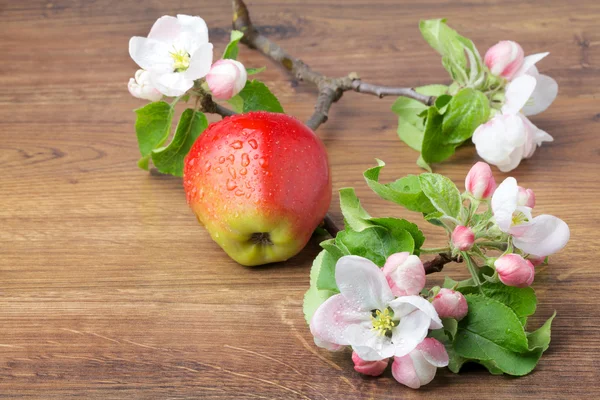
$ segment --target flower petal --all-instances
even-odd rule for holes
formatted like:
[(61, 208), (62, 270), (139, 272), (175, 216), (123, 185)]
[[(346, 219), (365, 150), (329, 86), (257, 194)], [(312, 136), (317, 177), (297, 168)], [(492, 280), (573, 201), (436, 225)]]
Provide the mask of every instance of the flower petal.
[(389, 303), (389, 305), (394, 312), (395, 317), (401, 318), (417, 309), (426, 314), (431, 321), (430, 329), (438, 329), (442, 327), (442, 323), (432, 304), (427, 300), (419, 296), (402, 296)]
[(518, 197), (518, 187), (516, 179), (512, 177), (508, 177), (501, 183), (493, 194), (491, 204), (494, 217), (500, 229), (504, 232), (508, 231), (512, 223), (512, 216), (517, 207)]
[(369, 312), (375, 309), (384, 310), (393, 298), (393, 296), (383, 273), (377, 265), (365, 258), (351, 255), (353, 256), (343, 256), (337, 261), (335, 275), (337, 285), (341, 293), (345, 298), (355, 309)]
[(161, 71), (165, 72), (173, 70), (173, 61), (169, 54), (169, 47), (166, 43), (155, 40), (142, 37), (131, 37), (129, 44), (129, 53), (132, 59), (143, 69), (150, 71)]
[(149, 39), (152, 39), (170, 44), (181, 32), (181, 26), (179, 21), (177, 18), (170, 16), (162, 16), (154, 23), (148, 36)]
[(402, 317), (398, 326), (392, 330), (392, 341), (395, 349), (394, 356), (401, 357), (409, 353), (417, 347), (427, 335), (431, 320), (429, 316), (420, 310), (416, 310)]
[(193, 16), (178, 14), (177, 18), (182, 27), (186, 30), (194, 34), (196, 41), (200, 44), (208, 43), (208, 30), (207, 26), (205, 22), (201, 17), (197, 16)]
[(548, 52), (544, 52), (546, 53), (539, 53), (527, 56), (524, 58), (523, 63), (520, 69), (516, 72), (515, 77), (515, 78), (529, 73), (529, 70), (538, 62), (551, 53)]
[(517, 114), (525, 105), (530, 98), (535, 89), (537, 83), (535, 78), (529, 75), (523, 75), (510, 82), (506, 89), (505, 96), (505, 103), (502, 108), (502, 114)]
[(557, 252), (565, 246), (570, 237), (570, 231), (568, 226), (563, 220), (551, 215), (541, 215), (534, 218), (529, 222), (511, 227), (509, 232), (513, 237), (513, 244), (518, 248), (525, 252), (538, 257), (547, 256)]
[(447, 352), (443, 344), (437, 340), (433, 338), (426, 338), (417, 346), (417, 350), (421, 352), (423, 356), (428, 362), (436, 367), (444, 367), (448, 365), (449, 361), (449, 357)]
[(328, 350), (334, 352), (336, 352), (344, 350), (346, 346), (341, 345), (337, 345), (337, 344), (324, 341), (315, 336), (316, 337), (313, 337), (314, 342), (317, 346)]
[(340, 293), (329, 298), (317, 309), (310, 322), (310, 329), (312, 334), (321, 341), (327, 343), (341, 345), (348, 345), (350, 344), (345, 335), (346, 328), (354, 324), (370, 324), (371, 316), (370, 312), (366, 312), (360, 311), (353, 307)]
[(432, 381), (435, 376), (438, 368), (427, 361), (422, 352), (418, 351), (414, 351), (410, 354), (416, 374), (419, 379), (421, 387), (422, 386), (426, 385)]
[(366, 323), (359, 325), (355, 324), (348, 327), (344, 334), (348, 341), (351, 345), (353, 350), (357, 353), (360, 358), (366, 361), (377, 361), (394, 356), (395, 348), (390, 337), (380, 335), (372, 329), (372, 325)]
[(207, 43), (200, 46), (195, 52), (192, 56), (190, 60), (190, 65), (188, 69), (184, 72), (185, 78), (191, 80), (195, 80), (203, 77), (207, 75), (210, 70), (212, 64), (213, 56), (213, 46), (211, 43)]
[(172, 72), (170, 73), (156, 73), (152, 70), (151, 78), (153, 86), (162, 93), (167, 96), (181, 96), (193, 86), (193, 80), (187, 79), (183, 73)]
[(414, 367), (412, 358), (408, 355), (401, 357), (395, 357), (392, 366), (392, 374), (397, 381), (402, 384), (413, 389), (420, 389), (421, 383)]
[(557, 96), (558, 92), (558, 84), (554, 79), (546, 75), (541, 74), (536, 77), (537, 83), (535, 89), (531, 95), (530, 99), (526, 103), (523, 108), (523, 113), (526, 115), (535, 115), (544, 111), (550, 106)]
[(415, 295), (419, 294), (424, 287), (426, 280), (424, 268), (422, 263), (418, 256), (411, 255), (407, 252), (403, 252), (393, 254), (387, 258), (386, 262), (382, 270), (392, 291), (393, 295), (398, 296)]

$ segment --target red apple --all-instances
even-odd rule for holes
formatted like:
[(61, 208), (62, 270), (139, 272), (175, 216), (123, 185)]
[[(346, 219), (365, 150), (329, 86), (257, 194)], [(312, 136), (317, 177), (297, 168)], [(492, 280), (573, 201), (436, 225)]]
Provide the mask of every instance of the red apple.
[(331, 177), (326, 150), (323, 144), (313, 131), (296, 119), (284, 114), (264, 112), (252, 112), (226, 118), (209, 126), (196, 141), (185, 160), (184, 175), (184, 186), (188, 203), (201, 223), (205, 226), (214, 241), (218, 243), (228, 255), (240, 264), (251, 266), (286, 260), (295, 255), (305, 246), (315, 229), (325, 216), (331, 201)]

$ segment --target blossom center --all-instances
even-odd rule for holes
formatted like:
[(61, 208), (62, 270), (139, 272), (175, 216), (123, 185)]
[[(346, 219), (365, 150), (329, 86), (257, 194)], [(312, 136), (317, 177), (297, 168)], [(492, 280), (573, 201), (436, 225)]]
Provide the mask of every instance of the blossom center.
[(383, 312), (379, 310), (375, 310), (372, 314), (371, 318), (373, 327), (372, 330), (376, 331), (379, 336), (391, 336), (392, 330), (397, 324), (393, 319), (393, 314), (387, 307)]
[(175, 72), (184, 72), (189, 68), (190, 64), (190, 56), (188, 52), (184, 50), (175, 50), (169, 53), (174, 61), (173, 67)]
[(529, 221), (528, 220), (527, 216), (523, 213), (521, 212), (517, 212), (513, 214), (512, 219), (512, 224), (513, 226), (518, 225)]

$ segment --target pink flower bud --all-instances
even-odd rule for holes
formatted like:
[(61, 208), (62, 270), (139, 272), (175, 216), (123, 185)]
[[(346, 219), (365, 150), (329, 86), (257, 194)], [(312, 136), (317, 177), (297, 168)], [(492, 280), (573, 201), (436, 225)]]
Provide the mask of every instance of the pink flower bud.
[(540, 257), (532, 255), (529, 255), (527, 258), (532, 264), (535, 267), (542, 265), (545, 262), (546, 258), (545, 256), (540, 256)]
[(393, 254), (389, 256), (383, 268), (383, 272), (392, 291), (395, 296), (401, 296), (416, 295), (420, 293), (424, 286), (426, 281), (424, 268), (422, 263), (418, 257), (407, 252), (402, 252)]
[(516, 73), (521, 67), (524, 61), (524, 52), (521, 46), (517, 43), (513, 41), (501, 41), (490, 48), (486, 53), (484, 59), (485, 64), (490, 70), (492, 74), (503, 77), (509, 80), (513, 78)]
[(206, 81), (213, 96), (218, 99), (228, 100), (240, 92), (246, 84), (247, 74), (245, 67), (237, 61), (230, 59), (223, 59), (214, 63), (206, 77)]
[(465, 297), (459, 292), (450, 289), (442, 288), (434, 298), (432, 304), (436, 310), (440, 318), (452, 318), (460, 320), (466, 316), (468, 312), (468, 306)]
[(385, 359), (377, 361), (366, 361), (360, 358), (356, 352), (352, 352), (352, 359), (355, 365), (354, 366), (354, 370), (362, 374), (373, 376), (378, 376), (382, 374), (386, 368), (388, 364), (388, 359)]
[(471, 249), (474, 243), (475, 237), (474, 232), (468, 227), (458, 225), (454, 230), (451, 236), (451, 240), (454, 247), (461, 251), (465, 251)]
[(524, 287), (530, 286), (534, 279), (535, 271), (533, 264), (528, 260), (526, 260), (518, 254), (508, 254), (498, 258), (494, 264), (500, 280), (507, 286)]
[(392, 365), (392, 374), (397, 381), (411, 388), (416, 389), (431, 382), (435, 376), (437, 368), (447, 366), (449, 361), (449, 357), (443, 344), (435, 339), (431, 338), (426, 338), (413, 350), (409, 354), (402, 357), (394, 357), (394, 361)]
[(470, 170), (465, 181), (465, 185), (467, 192), (471, 194), (474, 198), (479, 200), (490, 198), (496, 188), (496, 183), (489, 165), (483, 162), (477, 162)]
[(535, 204), (535, 195), (532, 189), (526, 189), (520, 186), (518, 186), (518, 194), (517, 205), (520, 206), (526, 206), (532, 208), (534, 208)]

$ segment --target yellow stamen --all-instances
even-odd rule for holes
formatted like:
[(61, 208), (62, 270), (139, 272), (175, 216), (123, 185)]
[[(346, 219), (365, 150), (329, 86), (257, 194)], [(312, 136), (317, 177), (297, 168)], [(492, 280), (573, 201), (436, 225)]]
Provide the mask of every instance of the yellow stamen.
[(175, 72), (181, 72), (185, 71), (189, 68), (190, 64), (190, 55), (184, 50), (175, 51), (169, 53), (173, 59), (174, 63), (173, 67)]
[(393, 314), (390, 313), (389, 309), (386, 308), (383, 312), (376, 310), (376, 315), (371, 317), (372, 319), (373, 330), (377, 332), (377, 335), (384, 336), (391, 332), (391, 331), (396, 324), (393, 320)]
[(521, 212), (517, 212), (513, 214), (512, 219), (512, 225), (518, 225), (523, 223), (528, 222), (528, 220), (525, 214)]

